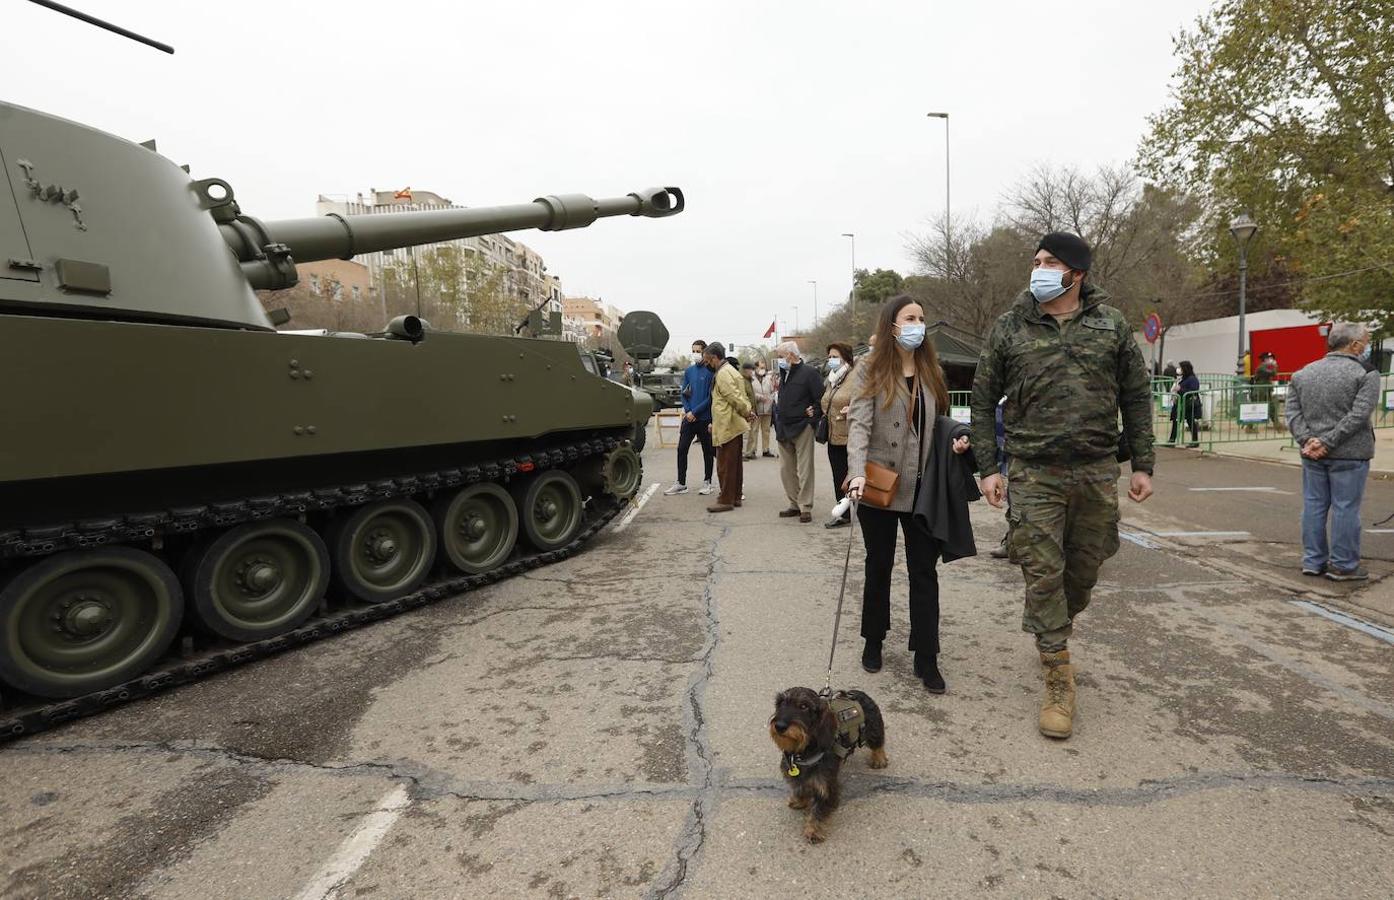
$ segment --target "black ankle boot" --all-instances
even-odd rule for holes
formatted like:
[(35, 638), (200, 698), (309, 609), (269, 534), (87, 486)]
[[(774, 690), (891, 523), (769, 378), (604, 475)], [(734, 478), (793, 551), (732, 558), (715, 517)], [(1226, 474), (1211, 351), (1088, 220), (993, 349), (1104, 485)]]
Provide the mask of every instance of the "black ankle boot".
[(946, 692), (946, 684), (937, 666), (937, 655), (926, 651), (915, 651), (914, 666), (915, 674), (920, 677), (926, 689), (930, 692), (936, 694), (942, 694)]
[(882, 667), (882, 641), (878, 640), (866, 639), (862, 656), (862, 668), (869, 673), (878, 673)]

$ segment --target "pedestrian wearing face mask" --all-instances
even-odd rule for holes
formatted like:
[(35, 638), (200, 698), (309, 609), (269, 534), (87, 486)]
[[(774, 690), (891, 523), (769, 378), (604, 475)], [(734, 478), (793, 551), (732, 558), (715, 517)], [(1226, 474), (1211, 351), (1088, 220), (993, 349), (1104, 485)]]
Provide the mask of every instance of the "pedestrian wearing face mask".
[(1044, 235), (1031, 262), (1029, 285), (992, 327), (979, 360), (972, 394), (972, 434), (983, 493), (996, 508), (1003, 505), (1005, 483), (997, 468), (991, 442), (994, 405), (1005, 395), (1003, 418), (1011, 488), (1009, 554), (1022, 568), (1026, 586), (1023, 630), (1034, 634), (1045, 676), (1045, 692), (1038, 719), (1038, 730), (1053, 738), (1070, 737), (1077, 703), (1069, 640), (1077, 617), (1088, 606), (1102, 563), (1119, 550), (1118, 459), (1125, 449), (1132, 461), (1128, 497), (1142, 503), (1152, 494), (1151, 476), (1154, 460), (1150, 381), (1130, 324), (1104, 291), (1086, 280), (1093, 256), (1087, 243), (1075, 234), (1056, 232)]
[(718, 449), (718, 471), (720, 490), (717, 502), (707, 508), (710, 513), (727, 512), (742, 505), (743, 493), (742, 443), (744, 434), (754, 413), (736, 359), (725, 357), (725, 348), (718, 342), (714, 342), (705, 350), (704, 363), (715, 373), (712, 395), (713, 418), (712, 425), (713, 442)]
[(796, 342), (784, 341), (775, 348), (781, 373), (775, 425), (781, 460), (781, 480), (790, 506), (778, 513), (780, 517), (797, 517), (801, 523), (811, 523), (815, 489), (814, 430), (821, 415), (823, 380), (813, 367), (804, 363)]
[[(852, 372), (855, 362), (851, 347), (845, 343), (828, 344), (826, 366), (828, 373), (821, 404), (827, 431), (827, 454), (832, 474), (835, 499), (839, 502), (844, 498), (848, 471), (848, 415), (852, 398)], [(850, 508), (845, 514), (829, 518), (824, 527), (833, 528), (851, 525), (851, 513)]]
[(761, 456), (773, 458), (775, 454), (771, 450), (771, 419), (775, 393), (775, 376), (769, 372), (765, 363), (761, 361), (755, 364), (751, 385), (755, 396), (755, 404), (756, 420), (753, 427), (747, 458), (755, 459), (758, 443)]
[[(898, 530), (903, 534), (908, 575), (909, 649), (914, 653), (914, 673), (930, 693), (944, 693), (947, 687), (939, 668), (939, 594), (936, 565), (941, 556), (946, 562), (975, 553), (967, 503), (978, 496), (973, 481), (968, 428), (943, 414), (948, 408), (947, 386), (933, 342), (927, 339), (923, 307), (907, 294), (888, 299), (879, 314), (877, 350), (858, 364), (851, 376), (848, 442), (849, 495), (860, 503), (856, 512), (866, 550), (862, 609), (863, 669), (874, 673), (882, 668), (882, 646), (890, 625), (891, 576), (895, 561)], [(882, 491), (867, 494), (868, 472), (874, 471)]]
[(698, 494), (707, 495), (712, 493), (712, 479), (714, 463), (714, 453), (711, 434), (712, 416), (711, 393), (715, 372), (702, 360), (708, 344), (702, 340), (693, 341), (691, 352), (692, 363), (684, 372), (681, 388), (683, 414), (677, 450), (677, 481), (663, 492), (668, 496), (688, 493), (687, 478), (688, 458), (692, 441), (696, 439), (700, 444), (703, 456), (704, 480)]

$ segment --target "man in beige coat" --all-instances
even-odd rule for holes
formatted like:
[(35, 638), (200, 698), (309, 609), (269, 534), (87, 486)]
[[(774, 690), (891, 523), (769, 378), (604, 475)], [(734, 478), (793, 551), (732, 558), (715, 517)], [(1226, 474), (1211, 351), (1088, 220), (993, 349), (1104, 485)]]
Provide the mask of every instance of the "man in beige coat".
[(754, 414), (741, 373), (725, 361), (725, 348), (718, 342), (714, 342), (706, 348), (703, 362), (716, 372), (712, 390), (712, 441), (717, 450), (717, 467), (720, 491), (717, 503), (707, 508), (713, 513), (727, 512), (740, 505), (743, 487), (743, 469), (742, 452), (743, 436)]

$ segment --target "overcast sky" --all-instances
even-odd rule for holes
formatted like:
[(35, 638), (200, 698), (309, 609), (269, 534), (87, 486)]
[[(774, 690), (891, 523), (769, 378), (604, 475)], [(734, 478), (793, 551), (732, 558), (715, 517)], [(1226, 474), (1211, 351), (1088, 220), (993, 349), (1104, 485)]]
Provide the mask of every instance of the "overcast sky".
[(652, 184), (680, 185), (689, 199), (687, 212), (673, 220), (604, 220), (583, 231), (518, 236), (541, 252), (568, 294), (599, 296), (625, 310), (653, 309), (671, 328), (670, 352), (697, 337), (755, 343), (775, 315), (786, 328), (812, 320), (814, 279), (822, 311), (847, 295), (851, 263), (846, 232), (855, 232), (857, 266), (910, 271), (904, 236), (944, 209), (944, 125), (926, 111), (951, 113), (953, 210), (989, 217), (1003, 191), (1041, 161), (1090, 166), (1132, 158), (1146, 120), (1167, 98), (1173, 36), (1211, 4), (1198, 0), (1147, 3), (907, 2), (621, 2), (561, 0), (357, 3), (177, 3), (152, 0), (70, 0), (71, 5), (176, 46), (171, 57), (27, 3), (6, 3), (0, 37), (0, 76), (4, 99), (86, 123), (136, 141), (154, 137), (165, 156), (231, 182), (246, 213), (269, 219), (312, 215), (315, 196), (411, 186), (472, 206), (524, 201), (548, 193), (622, 194)]

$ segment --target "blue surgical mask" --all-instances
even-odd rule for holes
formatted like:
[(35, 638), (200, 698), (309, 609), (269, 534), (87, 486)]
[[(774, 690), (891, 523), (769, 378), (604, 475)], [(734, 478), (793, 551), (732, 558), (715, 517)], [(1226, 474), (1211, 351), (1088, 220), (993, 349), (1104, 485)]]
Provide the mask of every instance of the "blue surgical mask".
[(827, 368), (831, 371), (836, 371), (842, 364), (841, 358), (831, 357), (826, 361)]
[(900, 346), (907, 350), (913, 351), (922, 344), (925, 336), (926, 326), (921, 323), (908, 323), (899, 326), (899, 330), (896, 339)]
[(1072, 285), (1068, 285), (1063, 282), (1068, 271), (1040, 267), (1032, 270), (1030, 281), (1030, 290), (1038, 302), (1045, 303), (1055, 299), (1067, 292)]
[(1360, 360), (1369, 360), (1372, 353), (1372, 345), (1367, 342), (1364, 347), (1360, 355)]
[(781, 370), (788, 370), (789, 364), (787, 360), (781, 357), (777, 362), (778, 368)]

